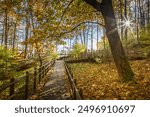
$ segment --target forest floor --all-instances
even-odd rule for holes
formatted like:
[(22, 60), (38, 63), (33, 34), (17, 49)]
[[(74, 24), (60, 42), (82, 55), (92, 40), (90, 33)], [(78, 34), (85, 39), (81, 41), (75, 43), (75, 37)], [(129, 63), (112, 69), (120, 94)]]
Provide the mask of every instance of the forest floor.
[(99, 64), (95, 63), (74, 63), (68, 65), (72, 68), (71, 69), (75, 80), (76, 79), (77, 81), (77, 88), (80, 89), (82, 88), (83, 92), (83, 99), (88, 99), (107, 100), (146, 100), (150, 99), (150, 60), (139, 60), (137, 61), (130, 61), (131, 66), (135, 74), (135, 82), (123, 83), (118, 80), (118, 77), (115, 65), (113, 64), (115, 63), (103, 63)]

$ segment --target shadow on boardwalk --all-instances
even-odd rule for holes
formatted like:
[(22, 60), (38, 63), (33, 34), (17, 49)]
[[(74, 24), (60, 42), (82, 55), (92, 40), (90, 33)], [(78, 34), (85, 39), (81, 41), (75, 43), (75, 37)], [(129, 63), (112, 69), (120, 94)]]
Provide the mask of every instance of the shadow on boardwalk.
[(58, 61), (57, 60), (54, 66), (54, 70), (52, 74), (48, 74), (47, 77), (48, 81), (44, 86), (42, 91), (40, 92), (39, 92), (38, 96), (40, 100), (66, 100), (71, 99), (70, 93), (69, 90), (70, 90), (69, 87), (69, 83), (67, 78), (66, 77), (64, 64), (65, 63), (61, 60)]

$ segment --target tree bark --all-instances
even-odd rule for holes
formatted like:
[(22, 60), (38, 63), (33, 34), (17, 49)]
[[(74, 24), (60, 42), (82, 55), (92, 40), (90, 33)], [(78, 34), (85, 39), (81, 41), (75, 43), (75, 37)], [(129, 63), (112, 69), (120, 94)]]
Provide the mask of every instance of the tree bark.
[(81, 44), (84, 45), (82, 34), (82, 32), (80, 32), (80, 34)]
[(27, 56), (28, 43), (27, 43), (29, 32), (29, 19), (27, 15), (26, 18), (26, 22), (25, 35), (25, 47), (24, 54), (25, 52), (24, 57), (25, 59)]
[[(125, 43), (126, 55), (127, 53), (127, 42), (128, 34), (128, 30), (129, 29), (125, 28)], [(124, 0), (124, 15), (127, 21), (128, 18), (127, 17), (127, 0)]]
[[(98, 47), (99, 37), (99, 25), (97, 23), (97, 44), (96, 42), (97, 49), (98, 51)], [(97, 20), (97, 22), (98, 22), (98, 21)]]
[(150, 22), (150, 0), (148, 0), (148, 25)]
[(1, 47), (3, 45), (4, 39), (5, 28), (5, 24), (3, 23), (2, 35), (1, 42)]
[(120, 40), (119, 33), (118, 33), (116, 21), (114, 13), (112, 4), (112, 0), (102, 0), (102, 3), (100, 3), (95, 0), (83, 0), (87, 3), (91, 5), (96, 9), (101, 12), (105, 22), (106, 34), (107, 35), (111, 50), (114, 60), (115, 64), (117, 68), (118, 73), (121, 80), (121, 81), (126, 82), (130, 81), (134, 79), (134, 75), (128, 61), (123, 48), (122, 44)]
[(82, 30), (83, 39), (84, 47), (86, 44), (86, 37), (85, 32), (86, 34), (85, 29)]
[(16, 38), (16, 29), (17, 31), (16, 23), (14, 23), (14, 33), (12, 43), (12, 50), (15, 51)]
[(86, 34), (87, 32), (86, 43), (86, 54), (88, 51), (88, 45), (89, 33), (89, 23), (87, 23), (87, 30)]
[(8, 21), (7, 9), (5, 12), (5, 16), (4, 23), (5, 21), (4, 25), (5, 23), (5, 28), (4, 32), (5, 30), (4, 37), (5, 37), (4, 40), (4, 44), (6, 49), (7, 49), (8, 41), (8, 23), (7, 19)]
[(120, 26), (121, 30), (121, 38), (123, 41), (123, 26), (122, 28), (123, 22), (122, 24), (123, 20), (123, 11), (122, 2), (120, 0), (120, 11), (121, 23), (120, 22), (121, 28)]
[(91, 24), (91, 56), (93, 59), (93, 24)]

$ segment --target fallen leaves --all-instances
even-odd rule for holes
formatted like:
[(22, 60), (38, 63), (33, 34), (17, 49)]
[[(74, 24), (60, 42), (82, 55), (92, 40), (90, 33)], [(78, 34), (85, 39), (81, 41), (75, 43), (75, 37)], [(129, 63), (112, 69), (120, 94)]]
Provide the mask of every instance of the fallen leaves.
[(77, 88), (82, 88), (83, 90), (83, 98), (86, 99), (94, 99), (101, 100), (99, 99), (118, 100), (135, 100), (139, 99), (141, 100), (146, 99), (150, 99), (150, 61), (146, 60), (142, 60), (138, 61), (132, 61), (130, 62), (133, 70), (135, 74), (135, 82), (127, 83), (123, 83), (119, 82), (117, 73), (114, 63), (108, 64), (83, 63), (69, 64), (73, 73), (74, 79), (77, 79)]

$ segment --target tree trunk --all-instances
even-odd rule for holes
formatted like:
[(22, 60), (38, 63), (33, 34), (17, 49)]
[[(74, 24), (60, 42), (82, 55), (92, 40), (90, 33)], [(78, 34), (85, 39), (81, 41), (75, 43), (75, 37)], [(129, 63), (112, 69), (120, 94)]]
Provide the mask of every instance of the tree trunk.
[(80, 32), (80, 34), (81, 44), (84, 45), (83, 39), (82, 36), (82, 32)]
[(121, 11), (120, 15), (121, 19), (121, 24), (120, 22), (121, 28), (120, 26), (121, 30), (121, 38), (123, 41), (123, 25), (122, 27), (123, 23), (122, 24), (123, 20), (123, 13), (122, 2), (120, 0), (120, 13)]
[(1, 47), (3, 45), (4, 39), (5, 28), (5, 24), (3, 24), (2, 34), (1, 43)]
[(14, 23), (14, 33), (12, 43), (12, 50), (14, 51), (15, 50), (16, 38), (16, 32), (17, 28), (16, 30), (17, 26), (16, 28), (16, 23)]
[(72, 44), (71, 40), (70, 38), (69, 48), (71, 51)]
[(93, 59), (93, 24), (91, 24), (91, 56)]
[(5, 23), (5, 27), (4, 40), (4, 44), (6, 49), (7, 49), (8, 39), (8, 20), (7, 22), (8, 18), (7, 11), (6, 9), (5, 14), (4, 23), (5, 21), (4, 25)]
[(134, 79), (134, 75), (130, 66), (128, 62), (122, 45), (120, 40), (119, 33), (118, 33), (116, 21), (114, 13), (112, 4), (112, 0), (103, 0), (102, 3), (99, 3), (95, 1), (97, 0), (92, 1), (94, 0), (85, 0), (87, 3), (91, 5), (99, 11), (101, 12), (105, 22), (106, 34), (107, 35), (111, 50), (114, 60), (116, 66), (118, 71), (119, 76), (121, 80), (121, 81), (126, 82), (130, 81)]
[(43, 65), (43, 63), (41, 55), (39, 49), (38, 43), (36, 41), (35, 45), (36, 43), (36, 49), (39, 61), (41, 66)]
[(24, 58), (28, 57), (27, 56), (28, 43), (27, 43), (29, 32), (29, 19), (27, 15), (26, 18), (26, 23), (25, 36), (25, 48), (24, 53), (25, 51)]
[[(97, 24), (97, 44), (96, 42), (97, 49), (98, 51), (98, 47), (99, 37), (99, 27), (98, 26), (100, 25)], [(98, 19), (97, 22), (98, 23)]]
[[(128, 34), (128, 30), (129, 29), (125, 28), (125, 43), (126, 55), (128, 53), (127, 50), (127, 42)], [(127, 21), (128, 18), (127, 15), (127, 0), (124, 0), (124, 15)]]
[(138, 6), (137, 13), (138, 13), (137, 16), (137, 21), (136, 25), (137, 24), (136, 30), (137, 36), (137, 40), (139, 46), (139, 41), (140, 35), (139, 37), (139, 32), (140, 24), (139, 26), (140, 22), (140, 9), (139, 11), (140, 7), (138, 0), (137, 1), (136, 5)]
[(148, 25), (150, 22), (150, 0), (148, 0)]
[(89, 33), (89, 23), (87, 23), (87, 31), (86, 44), (86, 54), (88, 51), (88, 45)]
[(86, 34), (85, 29), (83, 29), (82, 34), (83, 32), (82, 36), (83, 34), (83, 41), (85, 47), (86, 45), (86, 37), (85, 32)]

